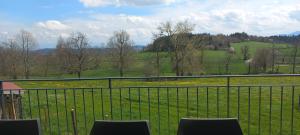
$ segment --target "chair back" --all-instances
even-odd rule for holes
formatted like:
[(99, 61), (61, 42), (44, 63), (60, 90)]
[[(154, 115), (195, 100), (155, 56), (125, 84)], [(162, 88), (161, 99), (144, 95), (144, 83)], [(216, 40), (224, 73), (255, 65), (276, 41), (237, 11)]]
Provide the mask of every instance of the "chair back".
[(11, 135), (41, 135), (40, 126), (39, 121), (37, 120), (0, 120), (0, 134)]
[(90, 135), (150, 135), (150, 131), (149, 129), (148, 122), (146, 121), (95, 121), (94, 125), (91, 131)]
[(178, 135), (243, 135), (243, 134), (237, 119), (181, 119), (178, 130)]

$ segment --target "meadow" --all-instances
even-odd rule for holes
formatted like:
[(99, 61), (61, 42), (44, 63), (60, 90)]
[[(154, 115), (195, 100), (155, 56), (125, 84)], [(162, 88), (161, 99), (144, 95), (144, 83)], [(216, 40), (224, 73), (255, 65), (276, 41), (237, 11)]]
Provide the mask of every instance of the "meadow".
[[(249, 46), (249, 51), (250, 57), (254, 56), (257, 49), (262, 48), (272, 48), (273, 44), (269, 43), (250, 41), (245, 41), (247, 42), (233, 43), (231, 44), (234, 49), (235, 47), (235, 54), (232, 59), (229, 66), (229, 74), (248, 74), (248, 70), (249, 66), (242, 58), (243, 58), (241, 51), (241, 47), (245, 46)], [(203, 66), (201, 66), (202, 72), (193, 75), (208, 74), (208, 75), (215, 74), (226, 74), (224, 65), (224, 61), (226, 54), (226, 50), (204, 50)], [(139, 52), (133, 57), (135, 58), (134, 63), (130, 65), (128, 69), (125, 70), (124, 76), (132, 77), (133, 76), (145, 76), (144, 72), (146, 67), (148, 59), (154, 59), (156, 54), (152, 52)], [(113, 67), (110, 60), (103, 59), (100, 64), (99, 68), (91, 70), (87, 70), (82, 73), (83, 77), (110, 77), (119, 76), (117, 69)], [(167, 52), (161, 52), (161, 67), (160, 72), (161, 70), (160, 76), (171, 76), (176, 74), (172, 69), (172, 64), (170, 60), (170, 57)], [(275, 48), (279, 50), (281, 56), (285, 56), (286, 61), (291, 61), (291, 56), (293, 49), (290, 45), (284, 44), (274, 44)], [(278, 73), (292, 73), (292, 67), (289, 62), (285, 63), (281, 63), (280, 57), (277, 61), (279, 68)], [(73, 78), (78, 77), (74, 74), (65, 74), (59, 77), (63, 78)], [(300, 67), (297, 63), (296, 73), (300, 73)], [(48, 77), (57, 78), (57, 74), (53, 74)], [(299, 52), (297, 60), (300, 58), (300, 54)], [(271, 71), (271, 69), (268, 69), (267, 72)], [(41, 78), (38, 75), (37, 78)], [(199, 53), (200, 56), (200, 50)]]
[[(227, 86), (227, 77), (199, 78), (171, 79), (113, 79), (110, 89), (108, 80), (95, 80), (49, 81), (18, 81), (14, 82), (26, 90), (22, 97), (22, 115), (26, 118), (39, 118), (42, 124), (42, 129), (45, 134), (73, 134), (70, 109), (75, 109), (77, 121), (77, 128), (80, 135), (88, 134), (93, 124), (94, 120), (149, 120), (151, 131), (153, 135), (175, 135), (180, 118), (186, 117), (191, 118), (238, 118), (244, 134), (256, 135), (257, 134), (272, 134), (295, 135), (300, 134), (300, 130), (299, 126), (300, 122), (299, 101), (300, 89), (299, 85), (300, 77), (292, 76), (288, 77), (236, 77), (230, 78), (230, 86)], [(254, 55), (257, 48), (271, 48), (273, 44), (248, 41), (250, 42), (235, 43), (231, 45), (237, 50), (230, 65), (230, 74), (248, 74), (248, 65), (242, 60), (241, 47), (247, 45), (250, 49), (250, 56)], [(223, 50), (204, 50), (204, 63), (202, 67), (205, 74), (224, 74), (223, 60), (226, 52)], [(125, 76), (133, 77), (136, 76), (140, 77), (144, 75), (145, 61), (156, 56), (151, 52), (138, 52), (135, 57), (135, 64), (125, 71)], [(101, 63), (99, 68), (94, 70), (88, 70), (83, 72), (83, 77), (89, 78), (98, 77), (112, 77), (119, 76), (117, 70), (112, 67), (110, 61), (106, 60)], [(175, 75), (171, 68), (171, 64), (170, 59), (167, 53), (161, 53), (162, 66), (161, 71), (161, 76), (171, 76)], [(283, 55), (290, 55), (292, 49), (289, 45), (283, 44), (274, 44)], [(279, 67), (279, 73), (291, 73), (291, 66), (284, 64)], [(65, 74), (61, 78), (75, 78), (75, 75)], [(55, 73), (47, 78), (57, 78)]]
[(108, 89), (108, 80), (56, 81), (48, 81), (36, 82), (32, 81), (16, 82), (18, 85), (28, 89), (22, 97), (23, 114), (25, 118), (40, 118), (43, 130), (47, 134), (72, 134), (72, 129), (70, 111), (72, 109), (76, 109), (78, 130), (80, 134), (88, 134), (92, 126), (93, 120), (140, 120), (149, 120), (152, 134), (157, 135), (175, 135), (177, 130), (178, 122), (182, 117), (195, 118), (238, 118), (244, 133), (245, 134), (274, 134), (295, 135), (300, 134), (300, 116), (298, 98), (300, 91), (299, 83), (300, 77), (234, 77), (230, 79), (230, 87), (227, 87), (227, 78), (221, 77), (215, 78), (203, 78), (168, 80), (145, 80), (141, 79), (133, 80), (112, 80), (112, 89)]

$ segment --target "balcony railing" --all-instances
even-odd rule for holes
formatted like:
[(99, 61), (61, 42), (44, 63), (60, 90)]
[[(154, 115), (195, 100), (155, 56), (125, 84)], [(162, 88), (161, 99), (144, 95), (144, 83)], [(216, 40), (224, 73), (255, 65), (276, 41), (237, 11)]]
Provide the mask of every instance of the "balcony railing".
[[(250, 76), (238, 75), (224, 75), (222, 76), (173, 77), (154, 77), (146, 78), (142, 77), (126, 78), (104, 78), (82, 79), (60, 79), (38, 80), (6, 80), (18, 84), (25, 88), (14, 90), (3, 90), (7, 92), (4, 94), (2, 90), (1, 98), (15, 103), (13, 107), (2, 106), (2, 110), (11, 108), (13, 109), (5, 112), (12, 112), (16, 118), (30, 119), (37, 118), (41, 121), (41, 127), (44, 134), (73, 134), (72, 118), (70, 111), (74, 109), (76, 117), (76, 128), (79, 134), (88, 134), (95, 120), (149, 120), (152, 134), (157, 135), (176, 135), (178, 123), (181, 118), (238, 118), (244, 133), (250, 135), (254, 134), (265, 135), (271, 134), (294, 135), (300, 134), (300, 110), (299, 106), (300, 84), (300, 75), (254, 75)], [(7, 100), (8, 97), (14, 97), (10, 100)]]

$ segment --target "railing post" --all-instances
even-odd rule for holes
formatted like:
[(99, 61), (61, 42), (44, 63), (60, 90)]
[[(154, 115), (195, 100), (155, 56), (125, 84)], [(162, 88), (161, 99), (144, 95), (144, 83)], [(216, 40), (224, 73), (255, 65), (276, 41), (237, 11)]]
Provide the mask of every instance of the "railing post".
[(5, 119), (6, 117), (5, 105), (5, 101), (3, 87), (3, 82), (4, 81), (0, 80), (0, 119)]
[(230, 93), (229, 94), (230, 89), (230, 76), (227, 76), (227, 117), (231, 116), (230, 115), (230, 97), (229, 99)]
[(227, 90), (229, 90), (230, 84), (230, 76), (227, 76)]
[(1, 93), (3, 90), (3, 82), (4, 81), (0, 80), (0, 94), (3, 94)]
[(109, 89), (112, 89), (112, 79), (110, 78), (107, 80), (109, 81), (108, 84)]
[(112, 80), (113, 79), (109, 78), (109, 85), (110, 99), (110, 109), (111, 115), (111, 119), (113, 119), (113, 109), (112, 96)]
[(298, 97), (298, 108), (300, 111), (300, 94)]
[(74, 135), (78, 135), (78, 134), (77, 125), (76, 127), (77, 123), (77, 118), (76, 117), (75, 110), (73, 109), (71, 109), (71, 116), (73, 129)]

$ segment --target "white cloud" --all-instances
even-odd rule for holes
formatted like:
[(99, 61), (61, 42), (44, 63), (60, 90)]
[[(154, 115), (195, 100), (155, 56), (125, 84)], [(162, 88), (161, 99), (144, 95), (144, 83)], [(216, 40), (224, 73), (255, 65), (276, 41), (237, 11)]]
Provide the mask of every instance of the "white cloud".
[(50, 30), (65, 30), (70, 28), (70, 27), (64, 24), (59, 21), (53, 20), (48, 20), (50, 21), (42, 22), (38, 22), (37, 25), (38, 26), (42, 28), (44, 28)]
[[(87, 16), (83, 18), (67, 18), (59, 20), (47, 20), (26, 26), (19, 23), (12, 23), (4, 19), (0, 18), (0, 20), (5, 20), (0, 22), (0, 32), (6, 32), (11, 33), (18, 32), (20, 29), (25, 28), (35, 34), (42, 47), (44, 43), (51, 47), (55, 47), (56, 42), (58, 35), (68, 36), (69, 33), (79, 31), (87, 34), (90, 41), (93, 45), (99, 45), (104, 42), (105, 43), (114, 32), (122, 29), (128, 31), (136, 44), (141, 44), (145, 45), (151, 42), (152, 38), (152, 33), (155, 32), (157, 25), (162, 22), (171, 21), (174, 23), (187, 19), (197, 25), (193, 33), (200, 33), (207, 32), (215, 34), (220, 33), (229, 34), (235, 32), (246, 32), (250, 34), (261, 35), (265, 36), (268, 35), (282, 34), (289, 33), (300, 30), (299, 11), (300, 7), (300, 3), (297, 3), (297, 0), (275, 1), (269, 0), (262, 1), (256, 0), (226, 0), (219, 2), (222, 0), (209, 0), (209, 1), (190, 0), (180, 4), (175, 4), (171, 6), (159, 6), (149, 15), (137, 15), (115, 14), (106, 14), (94, 12), (90, 13), (82, 13)], [(89, 4), (94, 4), (98, 6), (109, 5), (144, 5), (140, 3), (152, 2), (152, 4), (166, 4), (179, 1), (179, 0), (162, 1), (154, 0), (154, 2), (145, 0), (143, 1), (133, 0), (131, 1), (127, 0), (111, 1), (105, 0), (99, 1), (93, 0), (89, 0)]]
[(290, 17), (300, 22), (300, 10), (296, 10), (290, 13)]
[(168, 4), (166, 5), (173, 3), (177, 1), (178, 0), (78, 0), (82, 3), (87, 7), (96, 7), (112, 5), (115, 6), (144, 6), (153, 5)]

